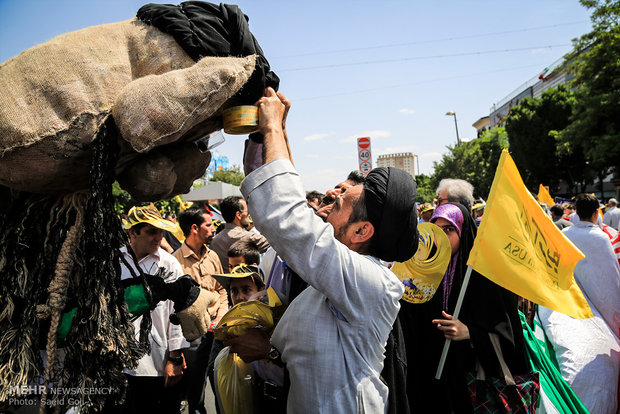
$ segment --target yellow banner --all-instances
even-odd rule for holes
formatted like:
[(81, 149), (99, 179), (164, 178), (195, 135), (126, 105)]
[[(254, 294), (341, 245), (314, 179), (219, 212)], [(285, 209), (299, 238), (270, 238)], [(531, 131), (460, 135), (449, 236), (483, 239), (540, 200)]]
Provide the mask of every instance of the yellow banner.
[(576, 318), (589, 318), (593, 316), (585, 298), (574, 280), (573, 273), (576, 263), (586, 257), (557, 228), (531, 195), (524, 184), (514, 162), (506, 149), (504, 149), (494, 178), (483, 218), (467, 264), (492, 281), (518, 295), (551, 309)]
[(553, 206), (555, 203), (554, 199), (551, 196), (547, 188), (541, 184), (539, 184), (538, 198), (541, 203), (544, 203), (549, 207)]

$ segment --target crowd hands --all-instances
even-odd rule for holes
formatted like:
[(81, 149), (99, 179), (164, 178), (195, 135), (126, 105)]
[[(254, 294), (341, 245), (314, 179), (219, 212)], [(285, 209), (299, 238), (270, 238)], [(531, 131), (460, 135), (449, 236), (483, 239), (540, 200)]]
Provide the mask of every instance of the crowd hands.
[[(323, 194), (316, 191), (304, 193), (296, 176), (285, 121), (292, 103), (281, 93), (269, 88), (258, 102), (262, 151), (260, 160), (244, 160), (244, 165), (260, 166), (267, 182), (254, 182), (251, 168), (242, 186), (243, 197), (228, 197), (219, 204), (220, 211), (196, 206), (164, 220), (153, 207), (135, 207), (128, 220), (129, 247), (123, 248), (122, 280), (129, 280), (142, 273), (152, 295), (150, 340), (151, 350), (134, 370), (127, 370), (128, 392), (122, 406), (110, 401), (106, 408), (112, 412), (177, 412), (187, 405), (190, 413), (205, 413), (205, 390), (207, 378), (217, 398), (217, 411), (228, 413), (235, 394), (221, 387), (232, 372), (218, 372), (219, 357), (225, 349), (252, 367), (253, 400), (241, 402), (244, 412), (374, 412), (474, 412), (466, 378), (480, 364), (488, 376), (501, 377), (501, 368), (492, 348), (489, 333), (497, 336), (505, 362), (514, 376), (531, 372), (518, 312), (524, 301), (473, 271), (458, 319), (453, 317), (468, 258), (486, 205), (483, 199), (474, 199), (472, 185), (461, 179), (442, 179), (432, 205), (395, 197), (390, 187), (416, 190), (414, 184), (391, 170), (374, 169), (367, 178), (357, 170)], [(401, 300), (403, 285), (389, 269), (394, 261), (407, 261), (413, 254), (388, 252), (377, 246), (378, 241), (397, 240), (390, 250), (400, 250), (402, 244), (417, 245), (417, 223), (432, 222), (447, 234), (452, 255), (444, 277), (434, 296), (426, 303), (414, 304)], [(269, 288), (287, 309), (274, 320), (276, 328), (262, 329), (261, 323), (247, 325), (240, 335), (217, 340), (218, 326), (227, 313), (255, 300), (267, 302)], [(598, 226), (599, 216), (591, 213), (592, 199), (577, 198), (575, 219), (567, 215), (570, 207), (552, 206), (548, 213), (559, 228)], [(602, 224), (607, 242), (618, 243), (618, 208), (610, 205), (609, 224)], [(578, 380), (572, 388), (591, 412), (603, 412), (611, 406), (592, 403)], [(599, 248), (597, 260), (606, 263), (604, 278), (618, 278), (618, 258), (603, 256)], [(454, 341), (440, 379), (434, 379), (445, 340)], [(563, 375), (576, 365), (560, 357), (560, 371), (570, 386), (576, 375)], [(287, 201), (292, 195), (307, 198), (305, 203)], [(572, 343), (557, 343), (556, 347), (570, 351)], [(133, 320), (136, 333), (140, 332), (141, 316)], [(271, 210), (284, 214), (279, 218), (264, 213)], [(616, 385), (618, 380), (618, 361), (614, 361)], [(616, 328), (613, 347), (619, 348)], [(396, 221), (384, 218), (398, 212)], [(222, 222), (216, 231), (216, 218)], [(530, 323), (536, 317), (529, 311)]]

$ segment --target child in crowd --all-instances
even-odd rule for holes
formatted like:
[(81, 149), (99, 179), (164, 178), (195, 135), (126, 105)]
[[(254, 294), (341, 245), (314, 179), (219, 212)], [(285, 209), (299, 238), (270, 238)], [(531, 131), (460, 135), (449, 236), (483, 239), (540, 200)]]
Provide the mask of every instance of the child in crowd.
[[(219, 275), (215, 276), (218, 281), (225, 288), (229, 295), (232, 306), (244, 301), (248, 301), (251, 296), (265, 288), (264, 276), (261, 269), (257, 268), (260, 261), (260, 253), (256, 244), (248, 238), (239, 240), (232, 245), (228, 251), (229, 269), (230, 273), (225, 275)], [(248, 266), (240, 266), (244, 264)]]
[(225, 288), (229, 295), (233, 306), (239, 303), (248, 301), (254, 295), (264, 289), (263, 272), (257, 265), (251, 265), (241, 264), (234, 267), (229, 274), (213, 275), (220, 284)]
[[(263, 272), (258, 266), (260, 259), (260, 253), (255, 242), (248, 238), (239, 240), (232, 245), (228, 252), (228, 264), (229, 274), (213, 275), (214, 278), (222, 285), (229, 295), (229, 302), (232, 306), (242, 302), (248, 301), (251, 296), (264, 289), (265, 285)], [(213, 365), (218, 354), (224, 347), (222, 341), (215, 339), (212, 346), (209, 361), (208, 370), (209, 374), (213, 373)]]

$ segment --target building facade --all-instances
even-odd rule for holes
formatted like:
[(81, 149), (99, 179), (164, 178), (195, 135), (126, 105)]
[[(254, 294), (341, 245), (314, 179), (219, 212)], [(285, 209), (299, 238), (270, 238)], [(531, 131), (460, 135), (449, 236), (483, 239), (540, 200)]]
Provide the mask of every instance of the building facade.
[(415, 179), (415, 155), (409, 152), (404, 153), (386, 154), (378, 155), (377, 162), (377, 167), (394, 167), (405, 171), (411, 174)]
[(562, 57), (543, 70), (541, 74), (532, 78), (520, 86), (503, 99), (492, 106), (490, 110), (489, 119), (490, 128), (497, 126), (504, 126), (505, 121), (504, 119), (509, 113), (511, 108), (519, 104), (521, 100), (527, 97), (540, 98), (542, 94), (546, 89), (555, 88), (559, 85), (568, 83), (573, 78), (573, 74), (567, 74), (563, 69), (562, 64), (564, 60)]

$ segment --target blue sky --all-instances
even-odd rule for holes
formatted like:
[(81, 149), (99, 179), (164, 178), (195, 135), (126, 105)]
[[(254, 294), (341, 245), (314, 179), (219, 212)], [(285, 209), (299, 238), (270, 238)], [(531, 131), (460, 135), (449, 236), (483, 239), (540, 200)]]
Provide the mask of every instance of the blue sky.
[[(430, 174), (433, 163), (457, 140), (453, 118), (445, 115), (448, 110), (456, 112), (461, 140), (475, 138), (474, 121), (489, 114), (490, 107), (523, 83), (541, 73), (544, 68), (571, 50), (571, 40), (590, 30), (589, 12), (575, 0), (465, 1), (296, 1), (245, 0), (236, 2), (250, 19), (250, 27), (275, 71), (281, 78), (281, 90), (293, 103), (287, 124), (295, 163), (307, 190), (326, 191), (358, 166), (355, 137), (371, 136), (374, 162), (379, 154), (408, 151), (419, 156), (420, 172)], [(132, 18), (144, 1), (122, 0), (54, 1), (0, 0), (0, 61), (5, 61), (25, 49), (60, 34), (89, 26)], [(226, 143), (217, 149), (220, 154), (228, 156), (232, 164), (241, 164), (243, 136), (227, 136)]]

